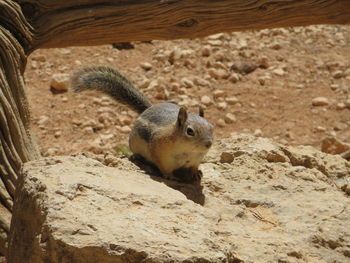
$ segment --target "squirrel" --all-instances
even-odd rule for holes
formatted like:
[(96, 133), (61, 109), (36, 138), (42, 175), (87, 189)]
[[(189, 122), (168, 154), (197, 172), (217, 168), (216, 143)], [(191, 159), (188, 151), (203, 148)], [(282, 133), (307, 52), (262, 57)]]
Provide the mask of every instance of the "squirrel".
[(212, 144), (213, 140), (213, 125), (208, 122), (204, 117), (204, 109), (200, 107), (198, 115), (188, 112), (185, 107), (181, 107), (176, 104), (167, 102), (152, 105), (149, 99), (126, 78), (118, 71), (109, 67), (101, 66), (97, 67), (88, 67), (74, 73), (71, 79), (71, 84), (74, 92), (78, 92), (86, 90), (98, 90), (108, 95), (118, 102), (127, 106), (134, 111), (140, 114), (134, 123), (129, 138), (129, 145), (130, 149), (134, 155), (142, 157), (155, 165), (166, 179), (191, 182), (200, 180), (202, 176), (202, 172), (198, 169), (200, 163)]

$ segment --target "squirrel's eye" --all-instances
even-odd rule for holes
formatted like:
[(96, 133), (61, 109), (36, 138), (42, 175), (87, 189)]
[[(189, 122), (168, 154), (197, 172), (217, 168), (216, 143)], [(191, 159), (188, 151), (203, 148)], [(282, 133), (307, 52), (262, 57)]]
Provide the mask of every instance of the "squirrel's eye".
[(193, 129), (188, 127), (186, 133), (188, 134), (186, 135), (192, 136), (196, 135), (195, 134)]

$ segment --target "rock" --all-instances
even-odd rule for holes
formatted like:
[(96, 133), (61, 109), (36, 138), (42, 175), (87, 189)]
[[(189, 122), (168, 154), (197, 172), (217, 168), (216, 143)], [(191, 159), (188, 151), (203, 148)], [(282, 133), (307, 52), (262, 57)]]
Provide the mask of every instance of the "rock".
[(59, 73), (61, 74), (56, 74), (52, 75), (50, 86), (54, 91), (59, 93), (68, 91), (68, 88), (70, 84), (70, 76), (71, 75), (67, 74)]
[[(212, 221), (220, 220), (220, 216), (213, 211), (209, 212), (205, 208), (186, 199), (185, 195), (140, 173), (135, 173), (136, 168), (129, 162), (122, 161), (118, 168), (107, 167), (95, 160), (81, 156), (46, 159), (25, 168), (24, 179), (20, 185), (23, 195), (18, 197), (18, 221), (13, 222), (18, 226), (12, 240), (17, 248), (10, 255), (9, 263), (21, 262), (32, 263), (42, 262), (47, 259), (51, 262), (84, 262), (88, 263), (121, 262), (137, 263), (142, 262), (230, 262), (235, 258), (227, 253), (231, 245), (222, 243), (219, 237), (215, 237)], [(45, 172), (39, 172), (43, 167), (47, 168)], [(27, 216), (22, 219), (21, 214)], [(31, 251), (30, 255), (25, 251)]]
[(231, 113), (227, 113), (226, 115), (225, 113), (224, 119), (227, 124), (230, 124), (236, 122), (236, 119), (235, 115)]
[(49, 122), (49, 117), (45, 115), (41, 115), (43, 116), (40, 116), (38, 121), (37, 122), (38, 126), (39, 125), (45, 124), (48, 120)]
[(217, 90), (213, 91), (213, 97), (216, 98), (220, 98), (225, 96), (225, 91), (221, 90)]
[(327, 129), (325, 127), (321, 126), (317, 126), (316, 129), (317, 131), (321, 132), (325, 132)]
[(201, 97), (201, 103), (205, 105), (206, 106), (211, 106), (209, 105), (213, 104), (213, 102), (211, 98), (209, 96), (205, 95)]
[(220, 68), (212, 68), (208, 70), (209, 75), (214, 78), (217, 79), (227, 79), (230, 75), (228, 71), (224, 69)]
[(339, 85), (337, 84), (331, 84), (330, 87), (332, 90), (335, 90), (339, 89)]
[(194, 78), (194, 83), (199, 86), (206, 87), (210, 87), (210, 82), (204, 79), (197, 77)]
[(43, 55), (36, 55), (31, 58), (35, 61), (42, 62), (46, 62), (46, 57)]
[(266, 81), (267, 80), (263, 77), (259, 77), (258, 80), (259, 84), (263, 86), (264, 84), (265, 86)]
[(213, 262), (217, 263), (240, 262), (303, 262), (312, 255), (312, 262), (347, 262), (349, 258), (347, 251), (350, 243), (350, 212), (347, 208), (348, 200), (350, 167), (347, 161), (339, 156), (322, 153), (311, 147), (287, 147), (267, 139), (243, 134), (215, 143), (201, 166), (203, 176), (200, 185), (182, 184), (150, 175), (148, 170), (143, 172), (126, 158), (115, 158), (107, 154), (102, 162), (116, 167), (106, 167), (99, 161), (81, 156), (52, 157), (25, 163), (19, 177), (11, 227), (8, 263), (67, 262), (103, 263), (112, 262), (146, 263), (166, 262), (179, 263), (189, 262), (194, 263)]
[(238, 103), (239, 101), (239, 99), (235, 97), (228, 97), (224, 100), (230, 105), (233, 105)]
[(123, 126), (119, 128), (119, 130), (121, 133), (128, 134), (131, 132), (131, 128), (128, 126)]
[(262, 130), (260, 129), (256, 129), (254, 132), (254, 136), (258, 136), (258, 137), (262, 136)]
[(336, 122), (334, 125), (334, 130), (337, 131), (344, 130), (348, 128), (348, 125), (346, 123), (340, 122)]
[(138, 83), (138, 87), (141, 89), (145, 89), (150, 85), (151, 81), (151, 80), (145, 77)]
[(258, 68), (258, 66), (257, 64), (250, 61), (237, 61), (233, 63), (230, 68), (231, 70), (242, 74), (248, 74), (254, 71)]
[(322, 140), (321, 147), (322, 152), (333, 154), (340, 154), (350, 149), (350, 144), (345, 143), (341, 141), (334, 137), (327, 137)]
[(181, 81), (184, 87), (185, 86), (187, 88), (193, 88), (194, 86), (193, 80), (192, 82), (190, 79), (186, 78), (182, 78)]
[(347, 99), (345, 102), (345, 106), (350, 109), (350, 99)]
[(227, 103), (225, 102), (221, 102), (217, 103), (217, 108), (220, 110), (225, 110), (227, 107)]
[(281, 48), (283, 47), (281, 43), (277, 42), (276, 42), (270, 45), (271, 50), (272, 49), (277, 50), (283, 49)]
[(54, 137), (57, 138), (61, 137), (62, 133), (62, 131), (57, 131), (54, 133)]
[(274, 73), (276, 75), (280, 76), (284, 76), (286, 72), (285, 73), (284, 69), (280, 68), (277, 68), (273, 70), (272, 73)]
[(328, 99), (324, 97), (317, 97), (313, 99), (312, 100), (312, 105), (315, 106), (328, 106), (330, 104)]
[(214, 34), (207, 37), (209, 40), (216, 40), (220, 39), (221, 40), (225, 40), (226, 38), (226, 37), (224, 33), (217, 33), (219, 34)]
[(48, 149), (44, 152), (43, 156), (45, 157), (58, 155), (59, 153), (59, 149), (54, 147), (52, 147)]
[(204, 46), (201, 51), (201, 55), (205, 57), (211, 56), (210, 55), (212, 51), (210, 46)]
[(152, 69), (152, 64), (148, 62), (144, 62), (140, 64), (140, 67), (145, 70), (147, 71)]
[(223, 45), (223, 41), (219, 40), (208, 40), (207, 43), (211, 46), (222, 46)]
[(333, 72), (332, 75), (333, 78), (338, 79), (344, 77), (344, 72), (340, 70), (337, 70)]
[(231, 76), (229, 77), (229, 81), (233, 83), (235, 83), (241, 79), (240, 75), (236, 73), (235, 73), (231, 74)]
[(218, 118), (217, 125), (220, 127), (225, 127), (226, 125), (225, 121), (223, 120), (225, 119), (220, 118), (219, 120)]
[(264, 68), (262, 69), (267, 69), (270, 65), (269, 66), (268, 58), (265, 56), (264, 56), (260, 58), (258, 62), (259, 63), (259, 67)]

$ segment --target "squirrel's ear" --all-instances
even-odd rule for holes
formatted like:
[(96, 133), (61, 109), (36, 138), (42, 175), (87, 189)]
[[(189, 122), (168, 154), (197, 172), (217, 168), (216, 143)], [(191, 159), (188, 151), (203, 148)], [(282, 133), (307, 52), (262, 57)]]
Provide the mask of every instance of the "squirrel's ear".
[(201, 104), (199, 107), (199, 116), (204, 118), (204, 108)]
[(177, 120), (178, 126), (183, 126), (186, 121), (187, 121), (188, 115), (186, 109), (184, 107), (180, 107)]

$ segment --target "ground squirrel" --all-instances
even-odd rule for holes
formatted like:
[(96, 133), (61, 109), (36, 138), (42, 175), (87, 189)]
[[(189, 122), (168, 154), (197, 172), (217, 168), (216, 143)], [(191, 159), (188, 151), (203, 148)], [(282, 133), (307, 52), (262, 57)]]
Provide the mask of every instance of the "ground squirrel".
[(114, 69), (107, 67), (92, 67), (82, 69), (74, 74), (71, 80), (73, 91), (93, 90), (97, 90), (107, 94), (117, 101), (128, 106), (133, 110), (140, 114), (134, 123), (130, 134), (129, 141), (130, 150), (135, 154), (141, 156), (158, 167), (165, 178), (189, 181), (201, 180), (201, 172), (198, 167), (204, 156), (212, 145), (213, 139), (213, 127), (204, 117), (204, 111), (200, 107), (199, 115), (187, 112), (185, 108), (172, 103), (161, 103), (154, 105), (126, 78)]

